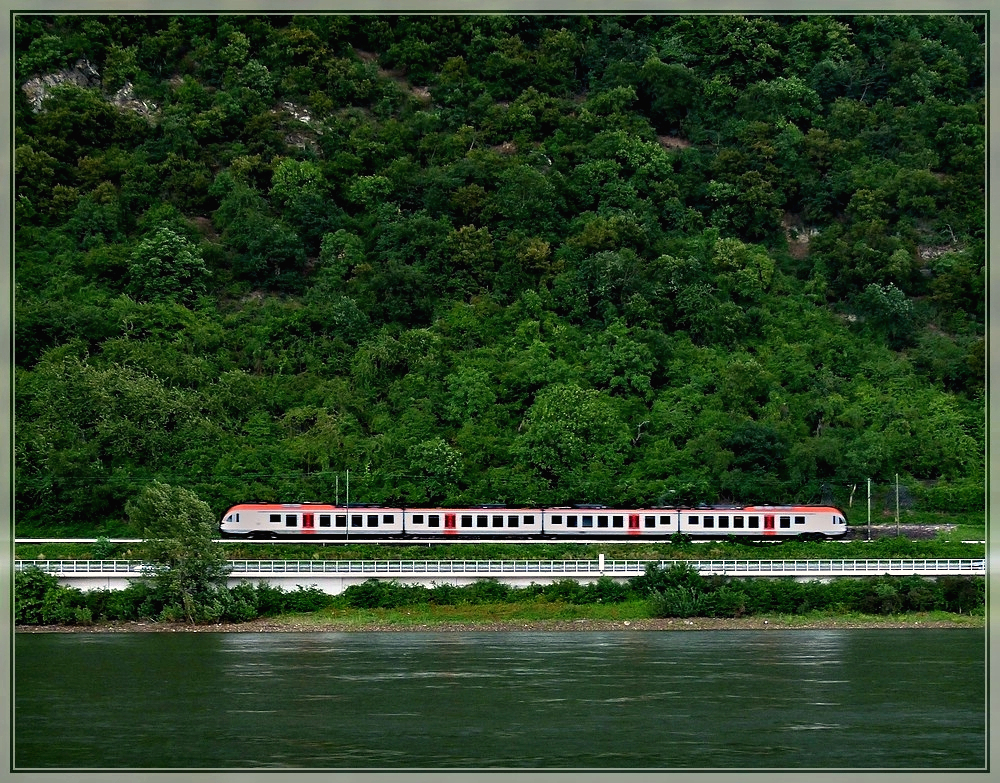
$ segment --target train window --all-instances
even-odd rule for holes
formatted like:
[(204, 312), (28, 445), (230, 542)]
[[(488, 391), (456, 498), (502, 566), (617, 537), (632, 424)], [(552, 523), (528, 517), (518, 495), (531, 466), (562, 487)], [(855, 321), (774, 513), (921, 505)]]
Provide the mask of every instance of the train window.
[(270, 523), (277, 524), (281, 523), (281, 514), (271, 514), (269, 518)]
[(617, 528), (624, 528), (624, 520), (623, 516), (616, 516), (618, 515), (612, 517), (612, 527)]
[(496, 528), (503, 527), (504, 520), (502, 515), (494, 515), (492, 521), (492, 526)]
[(744, 524), (745, 520), (743, 516), (734, 516), (733, 521), (733, 528), (744, 528)]
[(597, 524), (598, 528), (607, 528), (608, 526), (609, 520), (607, 516), (598, 516), (598, 520)]
[(555, 515), (551, 517), (551, 524), (562, 524), (563, 519), (561, 515)]
[(575, 516), (567, 516), (566, 523), (567, 527), (577, 528), (578, 518)]
[(336, 515), (335, 520), (335, 527), (346, 527), (346, 522), (347, 518), (346, 515)]
[(748, 528), (759, 528), (759, 516), (750, 516), (748, 519)]
[(703, 526), (706, 528), (714, 528), (714, 516), (705, 516), (703, 519)]
[(362, 515), (351, 515), (351, 527), (362, 527), (363, 519)]
[(645, 528), (655, 528), (656, 521), (655, 516), (645, 516)]
[(327, 514), (328, 515), (319, 515), (319, 523), (320, 527), (331, 527), (331, 516)]
[(534, 525), (534, 519), (533, 515), (525, 515), (523, 518), (524, 525)]
[(461, 520), (461, 527), (467, 528), (472, 526), (472, 515), (462, 515)]
[(720, 516), (718, 520), (718, 528), (729, 528), (729, 516)]
[(519, 517), (515, 515), (509, 515), (508, 518), (508, 527), (514, 528), (519, 526)]
[(779, 519), (779, 524), (780, 528), (789, 528), (791, 524), (791, 518), (787, 516), (780, 516)]
[(479, 528), (488, 527), (488, 517), (485, 515), (477, 515), (477, 520), (476, 518), (477, 525), (475, 525)]
[(688, 517), (688, 524), (691, 525), (698, 525), (699, 523), (699, 517), (695, 515), (692, 515)]
[(390, 514), (385, 514), (387, 515), (383, 515), (383, 524), (390, 525), (394, 525), (394, 515)]
[(429, 527), (435, 527), (435, 528), (440, 526), (440, 515), (428, 515), (428, 519), (427, 523)]
[(373, 515), (367, 515), (367, 523), (368, 527), (377, 527), (379, 522), (377, 513)]
[(592, 515), (584, 515), (582, 518), (582, 527), (587, 528), (592, 528), (594, 525), (594, 520)]
[(293, 514), (285, 515), (285, 527), (295, 527), (297, 523), (297, 515)]
[(424, 515), (413, 515), (412, 520), (412, 524), (423, 524), (424, 520)]
[(660, 523), (662, 526), (666, 526), (670, 524), (670, 517), (668, 516), (661, 516), (660, 519)]
[(804, 516), (796, 516), (795, 519), (795, 524), (805, 524), (806, 520)]

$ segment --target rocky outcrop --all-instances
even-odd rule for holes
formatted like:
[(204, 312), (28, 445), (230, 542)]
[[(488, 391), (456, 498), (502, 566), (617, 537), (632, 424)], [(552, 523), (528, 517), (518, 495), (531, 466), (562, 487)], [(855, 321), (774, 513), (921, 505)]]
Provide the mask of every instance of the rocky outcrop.
[(71, 68), (48, 74), (34, 77), (26, 82), (22, 88), (27, 95), (32, 108), (36, 112), (40, 111), (44, 100), (54, 87), (70, 84), (83, 88), (91, 89), (100, 87), (100, 74), (87, 60), (81, 59)]
[[(26, 82), (22, 87), (34, 112), (41, 111), (43, 102), (54, 88), (69, 84), (85, 89), (101, 89), (101, 74), (86, 59), (80, 59), (73, 67), (52, 73), (34, 77)], [(124, 111), (131, 111), (148, 118), (157, 111), (157, 106), (151, 102), (138, 99), (134, 94), (134, 87), (129, 81), (112, 96), (108, 97), (109, 102)]]

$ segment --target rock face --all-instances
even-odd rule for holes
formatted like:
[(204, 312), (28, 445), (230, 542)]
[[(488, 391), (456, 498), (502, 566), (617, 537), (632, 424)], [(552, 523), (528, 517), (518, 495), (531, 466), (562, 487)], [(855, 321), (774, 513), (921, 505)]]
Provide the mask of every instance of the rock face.
[[(40, 112), (44, 100), (55, 87), (69, 84), (86, 89), (101, 89), (101, 75), (86, 59), (80, 59), (73, 67), (49, 74), (34, 77), (26, 82), (22, 88), (26, 94), (34, 112)], [(107, 100), (121, 110), (132, 111), (144, 117), (152, 116), (157, 110), (156, 105), (135, 97), (132, 83), (126, 82), (124, 86)]]
[(154, 114), (158, 107), (153, 103), (136, 98), (133, 89), (131, 82), (126, 82), (122, 88), (110, 99), (111, 103), (121, 110), (132, 111), (144, 117), (148, 117)]
[(41, 110), (42, 102), (53, 88), (61, 85), (72, 84), (82, 88), (100, 88), (100, 73), (86, 60), (82, 59), (77, 61), (74, 67), (53, 73), (35, 77), (27, 81), (22, 88), (27, 95), (33, 111), (37, 112)]

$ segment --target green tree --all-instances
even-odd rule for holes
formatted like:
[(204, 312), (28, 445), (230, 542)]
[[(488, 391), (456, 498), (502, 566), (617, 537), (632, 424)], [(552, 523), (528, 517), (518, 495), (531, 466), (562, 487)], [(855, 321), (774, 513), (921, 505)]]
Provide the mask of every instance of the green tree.
[(188, 623), (217, 621), (224, 607), (218, 598), (218, 592), (225, 588), (229, 570), (223, 550), (213, 542), (218, 525), (209, 506), (189, 490), (153, 481), (126, 507), (129, 523), (143, 538), (142, 559), (151, 566), (153, 573), (148, 578), (165, 602), (164, 619), (184, 618)]
[(141, 242), (132, 254), (129, 261), (130, 291), (141, 299), (148, 301), (172, 300), (190, 302), (205, 290), (205, 282), (208, 272), (199, 248), (169, 228), (162, 227)]

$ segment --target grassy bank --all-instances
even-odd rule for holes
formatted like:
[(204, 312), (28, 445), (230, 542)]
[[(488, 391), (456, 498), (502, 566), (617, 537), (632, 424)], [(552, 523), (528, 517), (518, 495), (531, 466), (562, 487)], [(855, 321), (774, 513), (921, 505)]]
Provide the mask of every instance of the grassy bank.
[(961, 614), (939, 611), (881, 615), (858, 613), (809, 612), (801, 614), (776, 613), (736, 618), (650, 618), (647, 602), (633, 601), (608, 606), (542, 602), (529, 604), (494, 604), (474, 606), (436, 606), (424, 605), (390, 609), (356, 609), (331, 608), (315, 612), (290, 614), (238, 623), (199, 625), (143, 621), (135, 622), (99, 623), (88, 626), (18, 626), (18, 632), (169, 632), (186, 631), (209, 632), (430, 632), (601, 631), (768, 630), (874, 628), (985, 628), (984, 614)]
[(471, 628), (517, 627), (572, 623), (603, 625), (628, 622), (639, 627), (653, 623), (657, 628), (666, 625), (709, 627), (759, 627), (772, 625), (789, 628), (806, 627), (900, 626), (905, 625), (984, 627), (984, 616), (952, 613), (942, 611), (885, 615), (855, 613), (808, 612), (803, 614), (768, 614), (737, 618), (652, 618), (647, 601), (630, 601), (612, 605), (577, 605), (565, 603), (493, 604), (474, 606), (440, 606), (422, 605), (402, 608), (361, 610), (334, 608), (307, 614), (290, 614), (268, 620), (269, 624), (297, 629), (335, 627), (359, 630), (370, 629), (467, 626)]

